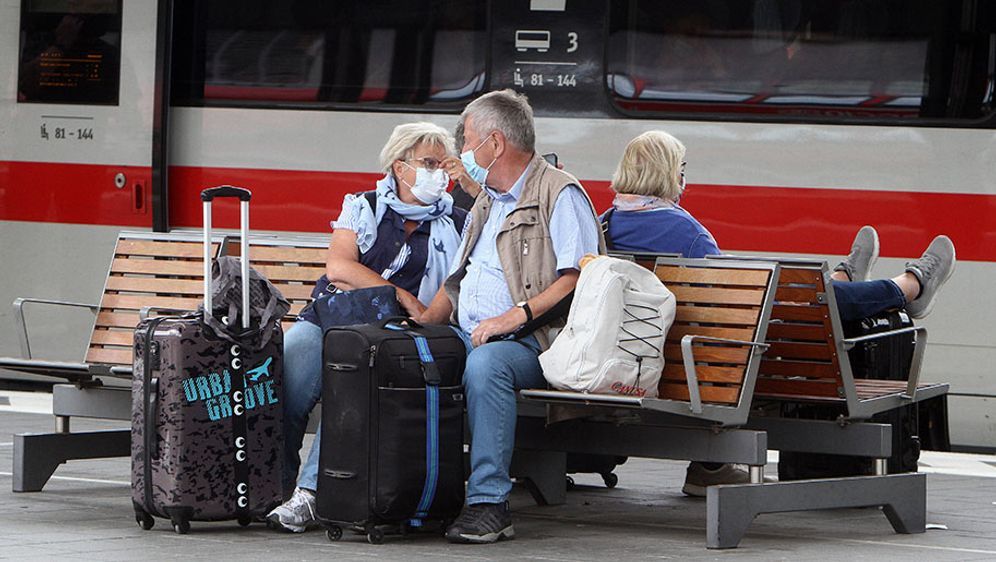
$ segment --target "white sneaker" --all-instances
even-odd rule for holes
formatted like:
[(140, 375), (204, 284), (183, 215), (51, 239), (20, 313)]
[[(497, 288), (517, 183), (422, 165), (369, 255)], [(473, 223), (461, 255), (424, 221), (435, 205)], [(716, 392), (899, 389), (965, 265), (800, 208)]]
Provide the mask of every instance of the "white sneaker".
[(268, 525), (273, 528), (289, 532), (302, 533), (318, 524), (316, 513), (316, 499), (313, 491), (297, 487), (289, 500), (272, 510), (267, 516)]

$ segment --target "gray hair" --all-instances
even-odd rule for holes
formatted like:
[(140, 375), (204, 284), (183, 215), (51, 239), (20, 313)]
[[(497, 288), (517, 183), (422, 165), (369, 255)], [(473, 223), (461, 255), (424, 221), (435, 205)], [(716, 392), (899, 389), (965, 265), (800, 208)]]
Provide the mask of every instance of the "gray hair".
[(487, 93), (468, 104), (461, 115), (461, 122), (465, 122), (468, 118), (473, 118), (474, 127), (482, 138), (494, 131), (500, 131), (510, 144), (523, 151), (532, 153), (535, 149), (535, 134), (533, 112), (526, 96), (509, 89)]
[(448, 155), (456, 155), (453, 137), (444, 128), (430, 122), (416, 122), (397, 125), (380, 153), (380, 164), (385, 172), (390, 172), (393, 164), (397, 160), (403, 160), (408, 158), (415, 147), (420, 144), (426, 144), (434, 146), (442, 146)]
[(686, 150), (685, 146), (676, 138), (662, 130), (652, 130), (638, 136), (628, 143), (609, 186), (617, 193), (653, 196), (672, 201), (676, 201), (683, 191), (682, 178), (682, 168)]

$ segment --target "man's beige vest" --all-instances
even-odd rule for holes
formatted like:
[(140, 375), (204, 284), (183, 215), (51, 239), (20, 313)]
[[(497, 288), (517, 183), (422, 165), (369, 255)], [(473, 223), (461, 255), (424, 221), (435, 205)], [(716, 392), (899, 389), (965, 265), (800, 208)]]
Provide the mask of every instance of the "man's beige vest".
[[(497, 252), (513, 302), (520, 302), (531, 298), (542, 292), (557, 280), (557, 263), (549, 228), (554, 206), (561, 191), (571, 184), (582, 186), (575, 177), (549, 164), (540, 155), (534, 155), (528, 167), (529, 172), (516, 206), (505, 219), (497, 236)], [(482, 189), (470, 213), (470, 223), (464, 250), (458, 261), (459, 267), (443, 284), (453, 307), (451, 322), (456, 324), (458, 320), (459, 293), (460, 283), (466, 274), (469, 257), (478, 240), (490, 213), (493, 199)], [(562, 321), (538, 330), (535, 334), (543, 350), (548, 349), (550, 342), (550, 329), (564, 325)], [(593, 205), (585, 192), (590, 211), (590, 220), (595, 221), (599, 239), (599, 253), (604, 254), (607, 250)]]

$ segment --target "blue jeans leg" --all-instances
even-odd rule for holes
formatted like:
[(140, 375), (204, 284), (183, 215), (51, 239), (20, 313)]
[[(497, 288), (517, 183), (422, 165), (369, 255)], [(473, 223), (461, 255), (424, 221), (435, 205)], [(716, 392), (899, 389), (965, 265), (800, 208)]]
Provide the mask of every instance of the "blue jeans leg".
[(832, 281), (832, 285), (840, 317), (844, 322), (858, 321), (875, 315), (886, 310), (904, 308), (907, 303), (904, 295), (896, 283), (891, 280), (874, 280), (870, 281), (848, 282)]
[[(282, 481), (285, 490), (294, 486), (300, 463), (299, 453), (310, 413), (321, 396), (322, 380), (322, 332), (320, 326), (304, 321), (299, 321), (285, 334), (284, 347), (284, 419), (285, 445)], [(312, 468), (317, 475), (317, 456), (318, 442), (317, 438), (301, 475), (309, 469), (311, 457), (315, 457), (315, 464)], [(310, 489), (315, 489), (313, 482)]]
[[(463, 379), (465, 387), (471, 435), (471, 472), (467, 488), (467, 504), (498, 503), (506, 500), (512, 487), (509, 471), (513, 451), (516, 421), (516, 389), (545, 387), (546, 383), (538, 360), (540, 350), (535, 338), (530, 337), (520, 341), (489, 343), (469, 351)], [(468, 335), (461, 333), (466, 343)]]

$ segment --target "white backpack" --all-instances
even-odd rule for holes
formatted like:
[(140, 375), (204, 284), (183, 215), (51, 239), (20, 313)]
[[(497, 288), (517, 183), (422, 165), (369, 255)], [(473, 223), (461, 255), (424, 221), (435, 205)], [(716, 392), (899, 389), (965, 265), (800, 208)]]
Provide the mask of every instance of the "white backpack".
[(653, 273), (633, 262), (609, 257), (599, 257), (586, 264), (581, 272), (566, 324), (548, 350), (539, 356), (545, 379), (557, 389), (603, 394), (615, 394), (649, 398), (656, 397), (664, 363), (663, 352), (666, 334), (674, 320), (676, 309), (674, 296)]

